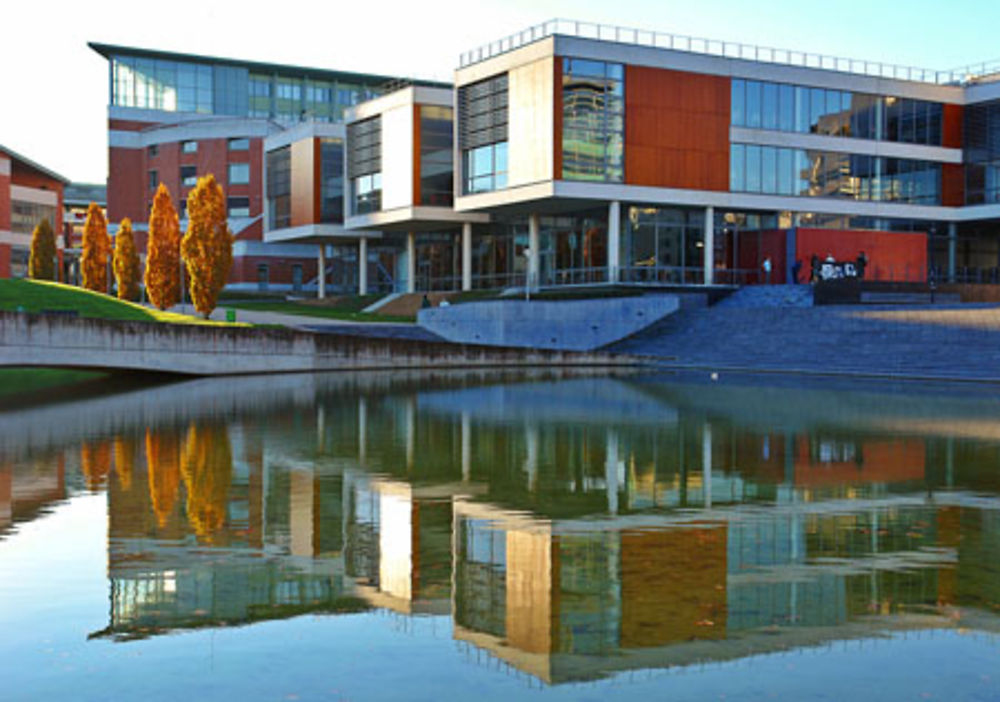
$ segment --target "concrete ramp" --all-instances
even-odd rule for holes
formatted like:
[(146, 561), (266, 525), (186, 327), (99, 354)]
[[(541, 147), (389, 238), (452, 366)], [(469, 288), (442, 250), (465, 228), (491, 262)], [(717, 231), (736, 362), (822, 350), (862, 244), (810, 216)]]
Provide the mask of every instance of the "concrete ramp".
[(614, 297), (556, 301), (494, 300), (423, 309), (418, 312), (418, 324), (432, 333), (453, 342), (540, 349), (590, 351), (626, 338), (676, 312), (681, 307), (678, 295), (644, 295), (632, 297)]

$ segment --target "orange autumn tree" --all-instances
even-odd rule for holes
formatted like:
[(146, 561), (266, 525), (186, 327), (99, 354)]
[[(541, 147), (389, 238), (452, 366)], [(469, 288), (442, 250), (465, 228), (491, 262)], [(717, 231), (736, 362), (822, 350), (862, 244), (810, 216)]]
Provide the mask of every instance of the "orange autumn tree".
[(166, 185), (160, 182), (155, 195), (149, 221), (149, 230), (145, 276), (146, 293), (153, 305), (162, 310), (169, 308), (180, 301), (180, 229), (178, 215)]
[(188, 519), (200, 542), (215, 543), (226, 521), (233, 466), (230, 442), (225, 426), (197, 426), (192, 423), (184, 440), (181, 461), (181, 469), (187, 492), (186, 510)]
[(153, 509), (159, 527), (163, 528), (174, 509), (180, 483), (180, 438), (173, 432), (160, 431), (155, 433), (147, 429), (145, 439), (149, 491)]
[(29, 264), (28, 274), (30, 278), (38, 280), (55, 280), (55, 269), (56, 245), (54, 233), (47, 218), (43, 218), (34, 229), (30, 245)]
[(107, 232), (107, 223), (101, 208), (97, 203), (91, 202), (88, 208), (82, 239), (82, 251), (81, 262), (83, 287), (90, 290), (106, 293), (108, 288), (107, 271), (107, 264), (110, 251), (110, 242)]
[(115, 239), (115, 243), (112, 266), (117, 285), (117, 295), (120, 300), (134, 300), (138, 297), (139, 289), (139, 257), (135, 247), (133, 231), (130, 219), (126, 218), (121, 221)]
[(212, 174), (199, 178), (196, 188), (188, 195), (187, 206), (189, 220), (188, 229), (181, 243), (181, 251), (190, 279), (190, 292), (193, 303), (198, 312), (207, 318), (216, 305), (218, 297), (228, 278), (232, 264), (233, 236), (228, 228), (225, 198), (221, 187)]

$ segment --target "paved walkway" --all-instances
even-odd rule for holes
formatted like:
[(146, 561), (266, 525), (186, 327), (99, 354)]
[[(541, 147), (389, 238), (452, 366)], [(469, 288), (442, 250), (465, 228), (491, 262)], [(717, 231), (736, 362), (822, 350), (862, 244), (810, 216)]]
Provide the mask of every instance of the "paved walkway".
[(726, 308), (721, 306), (683, 310), (637, 335), (604, 348), (609, 351), (659, 357), (676, 366), (721, 369), (744, 369), (754, 371), (779, 371), (995, 381), (1000, 383), (1000, 307), (993, 305), (966, 305), (950, 307), (910, 307), (836, 306), (805, 308)]
[[(237, 320), (251, 324), (284, 326), (293, 329), (318, 333), (347, 334), (372, 338), (389, 338), (443, 341), (440, 337), (425, 330), (415, 324), (396, 322), (362, 322), (332, 319), (327, 317), (286, 314), (277, 312), (237, 309)], [(209, 318), (219, 321), (226, 320), (226, 307), (224, 303), (212, 312)], [(193, 316), (191, 304), (175, 306), (168, 311)]]

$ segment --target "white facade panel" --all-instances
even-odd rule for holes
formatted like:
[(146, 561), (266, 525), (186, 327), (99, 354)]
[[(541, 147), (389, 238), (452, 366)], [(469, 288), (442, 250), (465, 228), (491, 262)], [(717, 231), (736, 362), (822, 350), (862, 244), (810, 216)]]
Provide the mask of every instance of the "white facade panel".
[(11, 200), (58, 207), (58, 194), (50, 190), (46, 190), (11, 184), (10, 191)]
[(382, 210), (388, 210), (411, 206), (413, 202), (413, 191), (414, 111), (411, 103), (406, 103), (381, 113)]
[(549, 56), (510, 70), (508, 76), (508, 186), (512, 187), (551, 180), (554, 168), (553, 159), (554, 119), (554, 58)]

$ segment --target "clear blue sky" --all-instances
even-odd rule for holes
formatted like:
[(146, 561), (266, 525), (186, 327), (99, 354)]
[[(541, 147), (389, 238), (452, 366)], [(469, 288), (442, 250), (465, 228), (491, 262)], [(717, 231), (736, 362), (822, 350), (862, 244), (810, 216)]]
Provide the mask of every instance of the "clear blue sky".
[(983, 0), (843, 0), (833, 3), (781, 0), (754, 3), (731, 0), (525, 0), (491, 1), (427, 0), (308, 3), (297, 0), (230, 2), (223, 0), (170, 0), (160, 3), (125, 0), (95, 0), (62, 5), (23, 1), (4, 7), (4, 40), (0, 41), (3, 99), (0, 111), (0, 142), (75, 181), (102, 182), (106, 176), (107, 63), (85, 45), (90, 41), (354, 71), (448, 79), (460, 52), (554, 17), (574, 19), (938, 69), (950, 68), (1000, 58), (1000, 2)]

